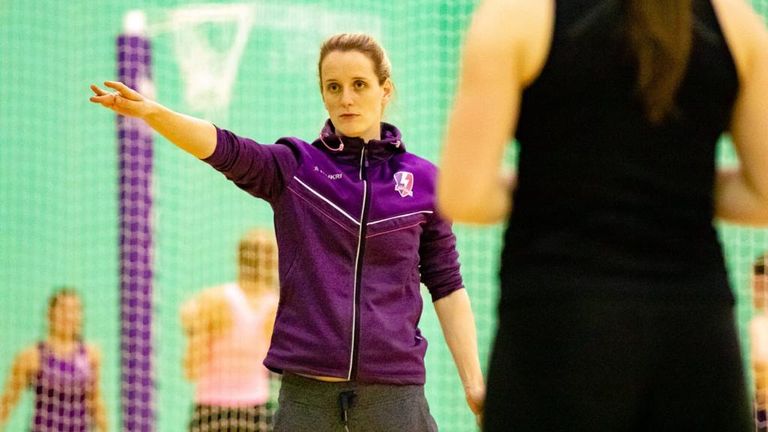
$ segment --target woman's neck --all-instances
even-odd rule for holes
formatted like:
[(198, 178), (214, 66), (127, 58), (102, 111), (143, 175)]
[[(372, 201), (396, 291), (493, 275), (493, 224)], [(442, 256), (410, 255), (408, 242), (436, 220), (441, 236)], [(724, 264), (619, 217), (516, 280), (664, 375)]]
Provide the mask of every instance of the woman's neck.
[(51, 333), (47, 338), (46, 342), (51, 349), (55, 352), (59, 354), (66, 354), (70, 353), (75, 350), (78, 344), (79, 344), (79, 340), (75, 338), (62, 335), (55, 334)]

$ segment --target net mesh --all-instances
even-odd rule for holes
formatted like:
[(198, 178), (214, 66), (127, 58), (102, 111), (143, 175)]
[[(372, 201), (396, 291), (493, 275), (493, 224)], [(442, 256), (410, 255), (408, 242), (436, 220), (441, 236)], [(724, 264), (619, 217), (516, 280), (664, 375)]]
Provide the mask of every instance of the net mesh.
[[(46, 14), (39, 14), (39, 2), (0, 3), (0, 125), (0, 222), (0, 283), (4, 294), (0, 303), (0, 376), (6, 384), (16, 355), (43, 338), (47, 331), (48, 299), (58, 285), (75, 286), (83, 307), (83, 336), (101, 351), (100, 382), (109, 429), (119, 430), (133, 418), (139, 425), (148, 414), (125, 409), (127, 397), (121, 387), (126, 362), (136, 360), (136, 354), (121, 344), (119, 161), (115, 118), (87, 105), (87, 84), (116, 76), (116, 41), (128, 8), (116, 2), (113, 7), (95, 8), (86, 1), (45, 2)], [(316, 80), (317, 49), (327, 35), (342, 31), (366, 31), (377, 37), (387, 49), (393, 64), (398, 96), (388, 109), (388, 120), (400, 127), (411, 150), (435, 161), (458, 70), (459, 44), (476, 0), (385, 2), (374, 0), (273, 0), (247, 3), (248, 19), (181, 20), (178, 14), (191, 7), (179, 0), (137, 0), (129, 6), (146, 12), (152, 52), (152, 72), (156, 97), (166, 105), (183, 112), (200, 112), (219, 125), (268, 143), (284, 135), (315, 138), (325, 118)], [(152, 176), (153, 277), (151, 304), (153, 386), (149, 405), (158, 431), (182, 431), (193, 418), (194, 384), (185, 377), (184, 358), (190, 342), (180, 317), (183, 306), (207, 289), (235, 281), (238, 274), (237, 244), (253, 227), (270, 228), (272, 216), (269, 206), (244, 194), (213, 170), (155, 136)], [(494, 328), (497, 291), (496, 265), (500, 243), (500, 226), (480, 229), (457, 226), (463, 272), (476, 315), (482, 365), (487, 363)], [(441, 431), (471, 431), (474, 424), (433, 310), (426, 306), (421, 325), (425, 337), (432, 342), (427, 354), (427, 399)], [(752, 307), (754, 260), (768, 249), (768, 231), (720, 226), (727, 261), (738, 302), (738, 317), (746, 361), (759, 373), (759, 340), (750, 344), (749, 331), (761, 308)], [(26, 390), (7, 421), (6, 431), (26, 430), (33, 415), (33, 393)], [(724, 140), (719, 159), (727, 163), (736, 160), (732, 147)], [(758, 12), (768, 19), (768, 0), (751, 0)], [(230, 54), (238, 59), (228, 70), (220, 69)], [(276, 380), (270, 380), (270, 402), (276, 401)], [(232, 51), (243, 37), (242, 52)], [(211, 104), (194, 105), (207, 97)], [(217, 8), (198, 3), (195, 8)], [(242, 25), (251, 27), (241, 36)]]

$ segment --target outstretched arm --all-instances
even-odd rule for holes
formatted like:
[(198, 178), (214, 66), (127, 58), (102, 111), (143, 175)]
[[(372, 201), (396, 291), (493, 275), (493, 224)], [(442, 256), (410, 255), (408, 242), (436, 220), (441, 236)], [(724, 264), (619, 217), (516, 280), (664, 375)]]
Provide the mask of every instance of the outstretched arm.
[(187, 338), (187, 343), (183, 359), (183, 367), (185, 378), (191, 381), (196, 381), (199, 373), (200, 364), (205, 361), (201, 357), (207, 353), (204, 347), (209, 346), (210, 336), (208, 329), (209, 327), (203, 314), (202, 308), (197, 296), (183, 303), (180, 313), (182, 328)]
[(464, 387), (465, 395), (468, 405), (477, 418), (478, 424), (481, 424), (485, 392), (485, 386), (479, 362), (475, 324), (474, 318), (470, 304), (470, 300), (465, 289), (459, 289), (436, 301), (434, 305), (445, 339), (454, 359), (461, 380)]
[(207, 121), (175, 112), (154, 101), (148, 99), (139, 93), (120, 82), (106, 81), (104, 85), (116, 91), (109, 92), (95, 85), (90, 86), (95, 95), (90, 98), (91, 102), (99, 104), (124, 116), (137, 118), (143, 120), (152, 128), (181, 149), (200, 159), (204, 159), (212, 154), (216, 147), (217, 139), (216, 129), (214, 125)]
[(271, 339), (274, 328), (276, 318), (277, 310), (277, 303), (273, 304), (267, 312), (267, 316), (265, 320), (264, 327), (264, 331), (265, 339), (268, 343)]
[(29, 384), (32, 378), (36, 373), (39, 367), (39, 355), (36, 347), (29, 347), (18, 354), (14, 360), (6, 386), (0, 398), (0, 431), (4, 429), (4, 425), (18, 402), (22, 392)]

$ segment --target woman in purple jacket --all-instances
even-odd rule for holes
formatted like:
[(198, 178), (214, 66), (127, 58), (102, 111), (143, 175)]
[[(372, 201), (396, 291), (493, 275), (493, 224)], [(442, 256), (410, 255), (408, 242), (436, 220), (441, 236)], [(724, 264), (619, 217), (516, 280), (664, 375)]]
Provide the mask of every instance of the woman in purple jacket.
[(280, 299), (270, 350), (264, 363), (272, 370), (284, 373), (275, 422), (276, 431), (399, 430), (436, 431), (423, 391), (425, 376), (423, 360), (427, 345), (417, 326), (422, 310), (420, 282), (427, 286), (463, 383), (468, 404), (476, 415), (481, 415), (484, 385), (479, 365), (474, 320), (459, 271), (458, 256), (450, 224), (435, 212), (435, 165), (406, 151), (398, 128), (380, 120), (393, 91), (389, 61), (377, 41), (364, 34), (338, 34), (324, 41), (318, 65), (322, 99), (330, 117), (317, 140), (309, 144), (297, 138), (280, 138), (275, 145), (263, 145), (214, 126), (209, 122), (175, 113), (118, 82), (106, 82), (112, 93), (92, 85), (92, 101), (123, 115), (140, 118), (174, 144), (213, 166), (246, 192), (269, 202), (275, 213), (275, 228), (279, 249)]

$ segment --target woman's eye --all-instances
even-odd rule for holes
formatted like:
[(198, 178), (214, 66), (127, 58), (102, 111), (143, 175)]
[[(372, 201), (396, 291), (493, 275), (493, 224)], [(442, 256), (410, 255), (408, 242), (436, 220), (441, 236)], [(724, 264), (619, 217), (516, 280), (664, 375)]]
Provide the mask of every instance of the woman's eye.
[(335, 83), (332, 83), (327, 86), (328, 91), (335, 92), (339, 90), (339, 85)]
[(354, 85), (356, 89), (361, 89), (365, 87), (365, 82), (363, 81), (357, 80), (359, 81), (355, 81)]

